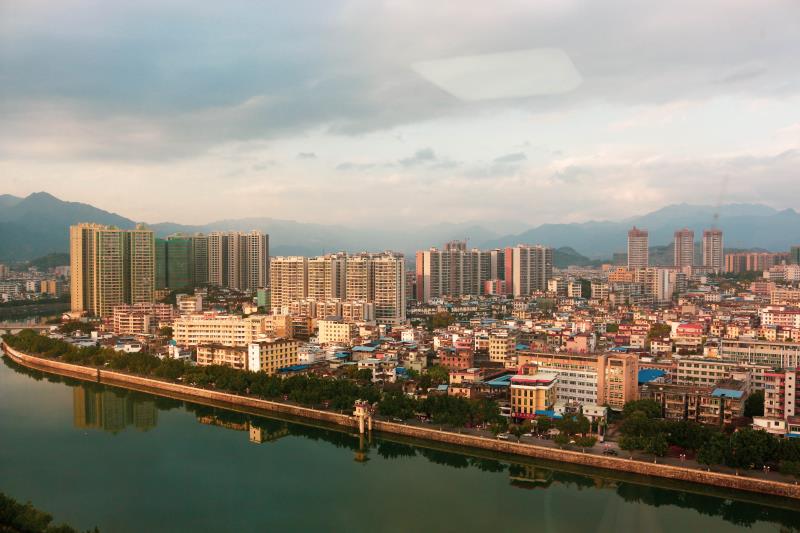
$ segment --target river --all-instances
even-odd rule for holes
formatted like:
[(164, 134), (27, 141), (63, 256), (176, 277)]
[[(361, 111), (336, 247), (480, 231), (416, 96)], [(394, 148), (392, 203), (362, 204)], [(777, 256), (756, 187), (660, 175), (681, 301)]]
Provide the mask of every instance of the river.
[(0, 369), (0, 490), (20, 501), (28, 501), (77, 528), (99, 527), (102, 532), (251, 531), (525, 531), (566, 532), (621, 531), (629, 532), (756, 531), (789, 531), (800, 526), (800, 504), (742, 493), (721, 492), (705, 487), (669, 483), (668, 488), (649, 485), (647, 479), (462, 450), (386, 436), (363, 439), (341, 429), (259, 417), (49, 375), (23, 368), (4, 357)]

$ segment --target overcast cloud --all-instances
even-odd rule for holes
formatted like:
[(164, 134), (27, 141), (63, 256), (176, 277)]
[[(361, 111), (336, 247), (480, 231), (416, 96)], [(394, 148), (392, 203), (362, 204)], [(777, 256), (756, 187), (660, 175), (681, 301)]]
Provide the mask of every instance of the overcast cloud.
[[(6, 0), (0, 4), (0, 192), (23, 195), (43, 189), (67, 200), (87, 202), (140, 220), (194, 223), (217, 219), (258, 216), (375, 227), (443, 221), (519, 220), (525, 224), (627, 217), (674, 203), (763, 202), (778, 208), (798, 207), (800, 196), (800, 7), (796, 1), (606, 2), (569, 0), (425, 2), (414, 0), (251, 2)], [(464, 101), (416, 73), (414, 65), (540, 49), (561, 50), (580, 76), (563, 93)]]

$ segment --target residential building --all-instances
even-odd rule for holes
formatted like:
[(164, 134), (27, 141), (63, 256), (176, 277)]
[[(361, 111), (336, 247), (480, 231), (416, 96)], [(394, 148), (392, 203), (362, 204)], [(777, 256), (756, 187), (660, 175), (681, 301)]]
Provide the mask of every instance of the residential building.
[(710, 270), (715, 273), (721, 273), (725, 265), (724, 258), (723, 233), (718, 229), (712, 229), (703, 231), (703, 248), (702, 252), (703, 260), (703, 267)]
[(244, 318), (232, 315), (218, 315), (210, 313), (201, 315), (188, 315), (177, 318), (173, 323), (173, 337), (177, 345), (185, 347), (206, 344), (217, 344), (227, 346), (246, 346), (255, 341), (261, 335), (265, 335), (267, 317), (263, 315), (254, 315)]
[(176, 294), (176, 306), (180, 315), (199, 313), (203, 311), (203, 295), (198, 293), (193, 295), (183, 294)]
[(627, 264), (629, 269), (634, 269), (647, 268), (649, 265), (649, 235), (647, 231), (634, 227), (628, 233), (628, 249)]
[(800, 401), (800, 390), (797, 385), (800, 384), (800, 369), (793, 368), (765, 373), (764, 404), (764, 416), (773, 418), (784, 419), (796, 416), (800, 411), (798, 404)]
[(516, 339), (515, 335), (511, 332), (504, 330), (490, 332), (488, 345), (489, 359), (492, 362), (504, 364), (510, 362), (511, 358), (515, 353)]
[(742, 383), (734, 380), (726, 380), (715, 386), (667, 384), (654, 384), (643, 387), (642, 396), (653, 400), (662, 405), (662, 414), (666, 419), (681, 420), (688, 420), (711, 425), (724, 425), (731, 424), (734, 419), (742, 416), (747, 393)]
[(308, 289), (308, 259), (304, 257), (294, 256), (292, 257), (276, 257), (271, 259), (270, 270), (270, 296), (272, 309), (279, 308), (294, 301), (301, 300), (307, 297)]
[(510, 387), (510, 394), (511, 416), (515, 418), (533, 418), (539, 413), (552, 410), (557, 400), (557, 391), (559, 379), (559, 375), (555, 373), (542, 373), (531, 375), (516, 375), (511, 378)]
[(686, 227), (674, 233), (674, 266), (680, 268), (694, 266), (694, 232)]
[(786, 261), (789, 257), (787, 253), (757, 252), (741, 252), (725, 254), (725, 273), (737, 273), (753, 271), (763, 271), (768, 270), (774, 266)]
[[(492, 252), (474, 249), (467, 250), (466, 241), (453, 241), (446, 244), (444, 251), (434, 248), (416, 253), (416, 279), (417, 301), (426, 302), (433, 298), (448, 296), (478, 295), (483, 294), (485, 281), (491, 279), (492, 265)], [(496, 273), (498, 267), (495, 262), (494, 267)]]
[(132, 230), (125, 230), (97, 224), (82, 223), (70, 227), (71, 307), (73, 312), (105, 317), (109, 316), (114, 306), (122, 304), (153, 303), (155, 284), (155, 249), (153, 232), (140, 225)]
[(115, 306), (112, 311), (111, 320), (112, 331), (117, 335), (130, 335), (149, 334), (153, 333), (160, 323), (170, 324), (174, 317), (174, 307), (168, 304), (158, 303), (138, 303), (133, 305), (127, 304)]
[(374, 302), (376, 322), (380, 324), (393, 324), (398, 325), (406, 322), (405, 269), (404, 255), (390, 252), (375, 255), (372, 259), (373, 283), (373, 292), (367, 300)]
[(682, 385), (692, 385), (713, 386), (719, 382), (730, 378), (732, 373), (740, 364), (736, 362), (717, 359), (706, 359), (684, 358), (677, 361), (676, 379), (676, 383)]
[(307, 266), (308, 273), (307, 278), (307, 297), (318, 300), (339, 299), (344, 299), (346, 291), (346, 264), (347, 258), (346, 254), (341, 253), (317, 257), (308, 259)]
[(339, 344), (350, 345), (357, 334), (357, 329), (354, 323), (345, 322), (341, 317), (331, 317), (317, 322), (318, 330), (318, 341), (320, 345)]
[(269, 255), (269, 236), (254, 230), (248, 233), (240, 232), (213, 232), (207, 236), (208, 276), (208, 283), (214, 285), (255, 293), (258, 289), (266, 286), (270, 278), (269, 273), (270, 262)]
[(528, 296), (534, 292), (547, 290), (548, 281), (553, 275), (553, 248), (542, 246), (518, 245), (514, 247), (506, 248), (504, 256), (505, 260), (505, 278), (507, 293), (515, 297)]
[(279, 369), (293, 366), (299, 364), (298, 353), (300, 342), (296, 340), (286, 339), (277, 339), (269, 341), (263, 341), (249, 345), (247, 351), (247, 369), (251, 371), (259, 371), (271, 375), (275, 374)]
[(156, 263), (156, 289), (186, 289), (195, 287), (194, 247), (195, 238), (179, 234), (170, 236), (166, 239), (155, 239)]
[(533, 367), (539, 372), (550, 372), (559, 374), (559, 384), (556, 398), (567, 403), (607, 405), (615, 410), (620, 410), (626, 402), (638, 399), (638, 356), (634, 354), (612, 354), (584, 355), (560, 353), (517, 352), (519, 368), (527, 366)]
[(204, 344), (197, 346), (197, 366), (203, 366), (218, 365), (227, 366), (241, 370), (247, 370), (248, 352), (247, 346), (230, 346), (218, 344)]
[(800, 368), (800, 343), (784, 342), (774, 342), (751, 339), (722, 339), (720, 344), (719, 353), (721, 358), (736, 361), (769, 366), (775, 368)]

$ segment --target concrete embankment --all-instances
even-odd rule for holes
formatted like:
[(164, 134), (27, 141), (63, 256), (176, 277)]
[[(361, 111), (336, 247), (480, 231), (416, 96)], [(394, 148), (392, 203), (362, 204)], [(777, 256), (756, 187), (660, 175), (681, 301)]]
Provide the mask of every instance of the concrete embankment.
[[(674, 466), (658, 464), (513, 442), (376, 420), (373, 425), (374, 430), (419, 439), (436, 441), (458, 446), (490, 450), (495, 452), (560, 462), (566, 462), (591, 467), (657, 477), (686, 482), (697, 483), (800, 500), (800, 485)], [(270, 411), (355, 428), (359, 425), (354, 417), (347, 415), (204, 389), (112, 371), (69, 364), (23, 353), (4, 344), (3, 349), (13, 360), (27, 367), (86, 380), (143, 390), (156, 394), (217, 402), (264, 411)]]

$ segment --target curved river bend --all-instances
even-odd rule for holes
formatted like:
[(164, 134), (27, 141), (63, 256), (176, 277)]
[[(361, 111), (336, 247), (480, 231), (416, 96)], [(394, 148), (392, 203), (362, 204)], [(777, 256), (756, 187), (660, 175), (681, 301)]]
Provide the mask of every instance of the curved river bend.
[(678, 532), (701, 531), (790, 531), (800, 526), (800, 504), (676, 484), (652, 486), (643, 478), (610, 475), (557, 465), (468, 451), (378, 434), (368, 441), (341, 429), (242, 414), (100, 385), (84, 383), (24, 369), (5, 358), (0, 366), (0, 491), (52, 513), (56, 520), (84, 529), (97, 526), (105, 533), (119, 532), (230, 531), (520, 531), (569, 532), (618, 531)]

